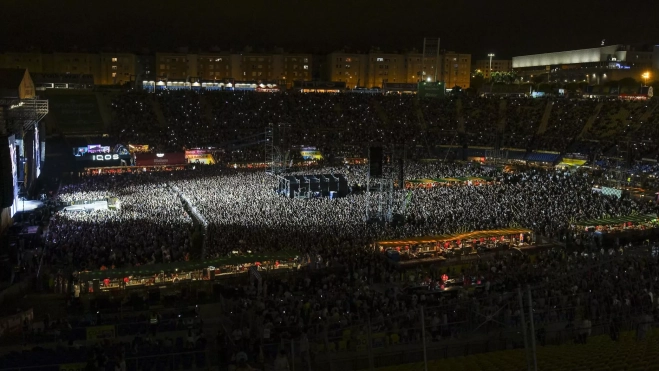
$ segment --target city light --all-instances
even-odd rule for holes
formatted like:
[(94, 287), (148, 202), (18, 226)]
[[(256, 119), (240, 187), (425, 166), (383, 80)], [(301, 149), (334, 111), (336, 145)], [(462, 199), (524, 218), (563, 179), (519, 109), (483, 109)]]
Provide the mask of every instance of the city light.
[(647, 81), (650, 76), (649, 72), (646, 72), (642, 74), (642, 76), (644, 80), (644, 85), (647, 86)]

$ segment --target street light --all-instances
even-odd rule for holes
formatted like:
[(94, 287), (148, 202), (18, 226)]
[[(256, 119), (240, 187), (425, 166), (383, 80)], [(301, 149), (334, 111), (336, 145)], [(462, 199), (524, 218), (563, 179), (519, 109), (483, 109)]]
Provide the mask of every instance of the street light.
[(492, 67), (492, 59), (495, 55), (494, 53), (490, 53), (488, 54), (489, 60), (489, 69), (490, 77), (491, 79)]
[(642, 76), (645, 82), (645, 86), (647, 86), (647, 79), (648, 79), (650, 75), (649, 72), (646, 72), (642, 74)]

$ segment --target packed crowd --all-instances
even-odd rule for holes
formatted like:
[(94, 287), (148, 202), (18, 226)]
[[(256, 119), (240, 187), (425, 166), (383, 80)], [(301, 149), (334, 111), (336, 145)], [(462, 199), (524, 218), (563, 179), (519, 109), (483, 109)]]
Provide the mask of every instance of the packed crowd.
[[(425, 155), (439, 145), (511, 147), (534, 150), (607, 152), (616, 146), (623, 137), (629, 136), (632, 140), (645, 143), (634, 153), (635, 158), (654, 153), (659, 137), (649, 128), (656, 115), (651, 115), (657, 105), (655, 101), (641, 102), (601, 101), (560, 98), (556, 99), (460, 97), (448, 97), (444, 99), (418, 99), (413, 96), (401, 95), (284, 93), (166, 91), (153, 94), (132, 91), (118, 96), (112, 106), (115, 119), (113, 125), (114, 134), (123, 142), (147, 143), (162, 151), (209, 145), (225, 145), (263, 133), (269, 124), (286, 125), (286, 138), (291, 144), (317, 146), (326, 153), (334, 153), (354, 144), (362, 149), (364, 143), (374, 141), (390, 144), (406, 143), (411, 147), (422, 146), (428, 149), (419, 153)], [(588, 146), (593, 140), (598, 141), (596, 147)], [(240, 160), (245, 153), (235, 153)]]
[(71, 267), (95, 269), (102, 267), (134, 266), (166, 262), (182, 261), (188, 259), (190, 247), (190, 235), (193, 226), (191, 217), (187, 214), (180, 201), (164, 183), (166, 179), (153, 179), (150, 172), (145, 174), (101, 175), (85, 179), (76, 185), (63, 187), (58, 196), (61, 201), (93, 201), (110, 197), (117, 197), (120, 201), (120, 208), (116, 210), (74, 211), (59, 210), (52, 218), (47, 236), (44, 260), (48, 263), (67, 265)]
[[(588, 175), (536, 170), (510, 174), (491, 167), (442, 163), (425, 164), (411, 163), (406, 166), (406, 179), (482, 176), (495, 179), (491, 184), (477, 186), (457, 185), (399, 191), (395, 196), (394, 213), (402, 213), (406, 209), (406, 222), (399, 224), (365, 223), (366, 207), (373, 216), (378, 207), (372, 197), (369, 202), (365, 193), (354, 192), (343, 198), (303, 200), (283, 197), (275, 192), (279, 181), (261, 171), (232, 169), (218, 166), (178, 172), (94, 176), (84, 179), (75, 185), (64, 187), (58, 196), (62, 201), (93, 200), (100, 196), (117, 197), (121, 204), (120, 210), (85, 212), (60, 211), (54, 216), (49, 233), (47, 259), (91, 267), (127, 266), (186, 260), (189, 256), (192, 221), (170, 185), (179, 190), (208, 222), (207, 253), (210, 257), (224, 256), (233, 250), (268, 251), (292, 250), (326, 259), (329, 253), (338, 246), (350, 249), (361, 248), (378, 239), (454, 233), (461, 230), (486, 230), (518, 225), (529, 228), (542, 235), (558, 239), (565, 237), (572, 220), (628, 215), (635, 212), (645, 213), (651, 207), (627, 197), (616, 199), (592, 192), (593, 181)], [(304, 169), (308, 173), (343, 173), (351, 186), (365, 185), (366, 166), (347, 166), (330, 168)]]

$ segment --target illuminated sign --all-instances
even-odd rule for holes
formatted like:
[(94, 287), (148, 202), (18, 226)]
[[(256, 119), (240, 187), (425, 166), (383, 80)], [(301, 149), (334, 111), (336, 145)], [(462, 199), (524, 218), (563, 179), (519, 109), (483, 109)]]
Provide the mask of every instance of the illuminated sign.
[(99, 154), (100, 155), (93, 155), (93, 157), (92, 157), (94, 161), (104, 161), (115, 160), (119, 160), (119, 155), (117, 154), (107, 154), (103, 155)]
[(12, 109), (20, 107), (24, 105), (24, 102), (20, 102), (17, 104), (12, 105), (8, 108)]
[(159, 153), (155, 155), (160, 158), (164, 157), (164, 154), (163, 153)]

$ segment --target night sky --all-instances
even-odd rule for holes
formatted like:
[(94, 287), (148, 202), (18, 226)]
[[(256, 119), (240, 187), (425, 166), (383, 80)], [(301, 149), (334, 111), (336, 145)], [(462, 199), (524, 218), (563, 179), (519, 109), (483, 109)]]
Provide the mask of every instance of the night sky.
[(241, 50), (246, 44), (257, 50), (277, 46), (292, 51), (327, 52), (347, 46), (354, 51), (366, 51), (372, 46), (378, 46), (385, 50), (421, 49), (423, 36), (441, 36), (442, 48), (472, 54), (474, 59), (483, 58), (490, 51), (499, 57), (592, 47), (597, 47), (603, 38), (610, 44), (659, 43), (659, 1), (641, 0), (614, 1), (606, 0), (555, 0), (549, 1), (495, 0), (351, 0), (218, 0), (158, 1), (150, 0), (114, 1), (92, 0), (1, 0), (0, 5), (0, 51), (25, 50), (28, 45), (44, 51), (95, 50), (110, 48), (139, 52), (145, 49), (171, 51), (186, 45), (192, 51), (218, 46), (221, 50)]

